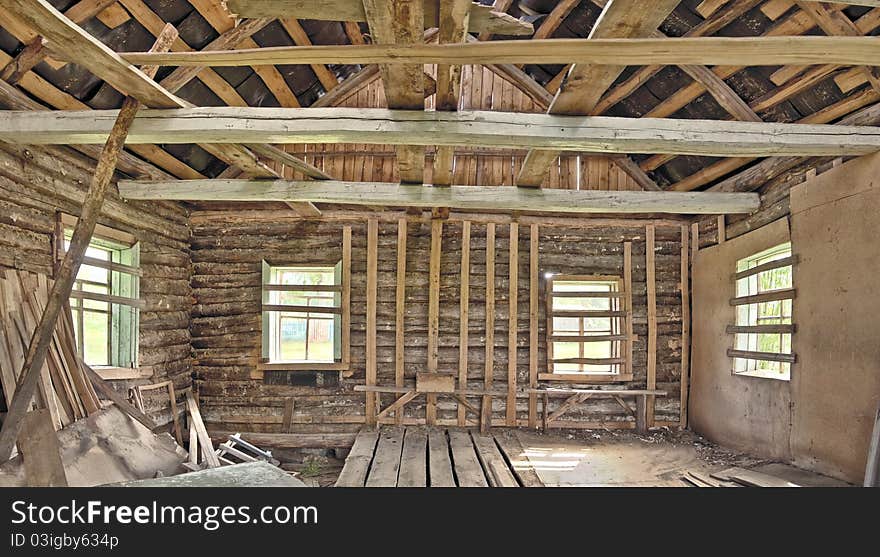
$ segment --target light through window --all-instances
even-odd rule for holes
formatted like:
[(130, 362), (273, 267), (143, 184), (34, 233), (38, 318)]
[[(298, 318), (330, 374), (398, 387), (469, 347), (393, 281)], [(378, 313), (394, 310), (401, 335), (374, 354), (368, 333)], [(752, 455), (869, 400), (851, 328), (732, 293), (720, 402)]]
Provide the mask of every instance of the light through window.
[(339, 267), (282, 267), (267, 268), (267, 282), (264, 286), (264, 341), (265, 355), (270, 363), (332, 363), (339, 358), (341, 289)]
[(549, 358), (550, 374), (619, 375), (624, 368), (623, 348), (626, 337), (625, 316), (622, 297), (622, 280), (615, 278), (560, 276), (550, 277), (548, 281), (549, 301)]
[(792, 335), (794, 328), (792, 317), (792, 305), (795, 294), (793, 287), (793, 261), (790, 242), (738, 261), (736, 272), (736, 297), (730, 302), (736, 307), (736, 325), (731, 328), (735, 335), (735, 348), (731, 353), (734, 358), (734, 369), (736, 373), (755, 375), (786, 380), (790, 378), (791, 364), (794, 360), (792, 352)]

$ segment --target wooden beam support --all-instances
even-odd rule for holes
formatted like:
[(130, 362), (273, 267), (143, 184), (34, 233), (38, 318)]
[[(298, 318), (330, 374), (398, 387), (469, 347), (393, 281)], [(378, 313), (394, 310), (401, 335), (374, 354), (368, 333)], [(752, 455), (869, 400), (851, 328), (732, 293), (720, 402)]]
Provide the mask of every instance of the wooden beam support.
[[(761, 37), (646, 38), (632, 39), (550, 39), (530, 41), (510, 40), (456, 44), (406, 44), (380, 43), (369, 45), (325, 45), (306, 47), (276, 47), (222, 51), (175, 52), (164, 54), (136, 52), (118, 54), (121, 59), (130, 63), (178, 66), (250, 66), (292, 64), (383, 64), (387, 65), (446, 64), (539, 64), (546, 65), (571, 63), (618, 69), (631, 65), (696, 65), (751, 66), (800, 64), (877, 65), (880, 49), (873, 37), (781, 36)], [(577, 106), (596, 106), (577, 103), (573, 98), (563, 104), (557, 100), (556, 114), (588, 113), (592, 111), (576, 110)], [(569, 99), (562, 89), (556, 98)], [(566, 83), (575, 83), (570, 72)], [(2, 0), (6, 2), (27, 0)]]
[(528, 427), (537, 428), (537, 394), (530, 391), (538, 388), (539, 338), (539, 301), (540, 297), (539, 286), (539, 225), (533, 223), (530, 227), (529, 280), (529, 386), (530, 392), (528, 406)]
[(517, 381), (518, 307), (519, 229), (519, 224), (514, 222), (509, 225), (509, 252), (508, 327), (508, 362), (507, 385), (506, 416), (506, 424), (511, 427), (517, 426), (516, 407)]
[(689, 393), (691, 334), (690, 277), (689, 251), (690, 233), (690, 227), (684, 223), (681, 227), (680, 279), (682, 314), (681, 357), (680, 386), (680, 412), (679, 425), (682, 430), (688, 426), (688, 401)]
[[(654, 225), (647, 225), (646, 230), (646, 271), (648, 338), (647, 355), (647, 371), (646, 390), (656, 390), (657, 344), (658, 333), (657, 326), (656, 274), (655, 258), (655, 229)], [(647, 428), (651, 428), (654, 424), (655, 397), (650, 395), (647, 399)]]
[[(134, 97), (126, 97), (116, 119), (98, 163), (70, 241), (61, 264), (57, 267), (47, 303), (29, 344), (22, 369), (19, 374), (15, 397), (7, 402), (9, 410), (0, 432), (0, 463), (8, 460), (24, 423), (23, 419), (31, 405), (49, 347), (52, 342), (58, 318), (68, 301), (78, 272), (95, 229), (107, 191), (113, 179), (119, 155), (123, 150), (128, 132), (141, 105)], [(168, 49), (177, 37), (177, 30), (168, 23), (152, 48), (156, 50)], [(137, 72), (150, 82), (159, 67), (149, 67)]]
[[(603, 95), (625, 68), (620, 59), (610, 65), (595, 65), (596, 61), (590, 62), (568, 59), (562, 63), (576, 63), (569, 71), (560, 90), (548, 110), (548, 114), (585, 115), (590, 114)], [(653, 33), (678, 4), (677, 0), (660, 0), (646, 4), (637, 0), (611, 0), (605, 6), (586, 41), (579, 41), (584, 44), (590, 44), (600, 40), (612, 38), (648, 36)], [(557, 150), (530, 151), (522, 166), (515, 184), (536, 187), (541, 185), (551, 164), (559, 154)], [(645, 64), (657, 63), (652, 61)]]
[(120, 194), (128, 199), (211, 201), (279, 201), (431, 208), (440, 206), (464, 210), (490, 210), (577, 213), (662, 213), (695, 214), (748, 213), (758, 209), (759, 201), (757, 194), (709, 194), (702, 192), (662, 192), (535, 189), (520, 187), (480, 186), (421, 186), (366, 182), (233, 180), (208, 180), (155, 182), (119, 181)]
[[(406, 283), (407, 227), (407, 219), (399, 219), (398, 223), (396, 285), (395, 318), (395, 385), (403, 388), (405, 376), (405, 317)], [(395, 417), (398, 424), (402, 424), (403, 410), (395, 413)]]
[[(415, 110), (361, 109), (357, 108), (303, 109), (218, 107), (143, 111), (130, 129), (132, 143), (205, 144), (264, 143), (362, 143), (380, 145), (436, 145), (459, 146), (490, 145), (496, 148), (550, 148), (561, 151), (606, 153), (667, 153), (726, 157), (807, 156), (856, 156), (880, 151), (880, 128), (861, 125), (824, 125), (761, 123), (725, 121), (603, 117), (580, 117), (484, 111), (462, 112), (426, 112)], [(0, 111), (0, 140), (18, 144), (92, 144), (105, 142), (118, 111), (100, 111), (28, 112)]]
[[(238, 17), (295, 17), (299, 19), (306, 19), (330, 21), (365, 22), (369, 21), (369, 8), (360, 0), (226, 0), (226, 5), (233, 14)], [(470, 31), (510, 35), (531, 35), (533, 31), (532, 25), (497, 10), (493, 7), (472, 3), (470, 7)], [(439, 27), (442, 9), (438, 4), (446, 3), (427, 0), (412, 3), (423, 19), (418, 24), (424, 28)]]
[[(495, 311), (495, 223), (487, 223), (486, 228), (486, 259), (485, 264), (486, 276), (485, 313), (485, 350), (484, 373), (484, 388), (487, 393), (491, 392), (493, 384), (494, 366)], [(492, 417), (492, 395), (485, 394), (482, 400), (481, 408), (480, 429), (485, 432), (491, 427)]]
[[(309, 36), (303, 28), (298, 19), (290, 17), (280, 19), (281, 24), (293, 40), (297, 46), (313, 46)], [(331, 71), (327, 65), (321, 64), (312, 64), (311, 67), (325, 91), (329, 91), (333, 89), (338, 85), (339, 81), (335, 73)]]
[[(432, 373), (438, 373), (439, 334), (441, 253), (442, 249), (443, 221), (439, 219), (433, 219), (431, 223), (431, 240), (429, 260), (429, 289), (428, 294), (429, 298), (427, 322), (428, 337), (427, 342), (427, 372)], [(437, 395), (432, 393), (427, 395), (426, 420), (427, 425), (435, 425), (436, 417), (436, 405)], [(402, 186), (406, 188), (411, 186)]]
[[(459, 344), (458, 389), (467, 389), (468, 380), (469, 320), (470, 314), (469, 307), (470, 285), (470, 256), (471, 222), (465, 220), (462, 225), (460, 276)], [(457, 422), (460, 427), (466, 426), (466, 415), (467, 405), (459, 401), (457, 409)]]
[[(439, 43), (444, 44), (461, 43), (466, 42), (470, 13), (470, 9), (472, 4), (470, 0), (452, 0), (440, 3), (440, 14)], [(454, 65), (438, 64), (437, 69), (437, 89), (435, 105), (436, 110), (447, 111), (457, 111), (459, 107), (462, 65)], [(442, 146), (437, 148), (433, 171), (433, 183), (440, 185), (451, 185), (453, 180), (453, 173), (454, 153), (452, 147)]]
[[(374, 219), (369, 219), (367, 228), (366, 271), (366, 342), (365, 352), (366, 362), (365, 380), (367, 386), (375, 386), (377, 381), (377, 307), (378, 283), (378, 221)], [(366, 400), (365, 417), (367, 425), (374, 425), (377, 420), (378, 402), (376, 393), (367, 392), (365, 396)]]

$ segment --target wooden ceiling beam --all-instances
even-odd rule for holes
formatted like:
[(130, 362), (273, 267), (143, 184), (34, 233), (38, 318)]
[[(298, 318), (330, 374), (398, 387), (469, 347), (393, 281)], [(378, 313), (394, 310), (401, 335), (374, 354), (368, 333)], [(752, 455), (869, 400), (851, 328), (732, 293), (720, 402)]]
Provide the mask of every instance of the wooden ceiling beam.
[[(293, 17), (303, 19), (329, 21), (368, 22), (368, 11), (361, 0), (226, 0), (225, 4), (233, 15), (240, 17)], [(488, 32), (498, 34), (527, 36), (534, 32), (531, 24), (517, 19), (505, 13), (495, 11), (494, 7), (471, 3), (469, 30), (475, 32)], [(439, 3), (434, 0), (420, 0), (421, 6), (417, 8), (423, 19), (419, 23), (420, 29), (439, 27), (440, 15)]]
[[(391, 49), (410, 48), (417, 44), (422, 46), (424, 33), (422, 23), (424, 19), (422, 0), (363, 0), (362, 4), (374, 44), (384, 46), (390, 45)], [(424, 72), (422, 64), (384, 64), (380, 67), (386, 100), (390, 109), (424, 110)], [(400, 182), (419, 183), (424, 182), (425, 164), (425, 148), (402, 144), (397, 146), (397, 165)], [(369, 46), (361, 46), (357, 49), (372, 48)], [(354, 20), (347, 16), (345, 20)]]
[(544, 189), (503, 186), (453, 186), (445, 187), (366, 182), (316, 182), (271, 180), (216, 180), (149, 182), (120, 181), (119, 187), (122, 197), (129, 199), (254, 202), (259, 201), (285, 201), (421, 208), (446, 207), (462, 210), (489, 210), (570, 213), (638, 213), (717, 214), (749, 213), (759, 208), (758, 194), (712, 194), (624, 191), (620, 192)]
[[(274, 47), (228, 51), (175, 52), (167, 53), (119, 53), (129, 63), (147, 63), (174, 66), (255, 66), (277, 64), (384, 64), (388, 65), (443, 64), (559, 64), (574, 63), (599, 68), (615, 68), (653, 64), (670, 65), (694, 64), (705, 65), (736, 66), (738, 70), (750, 66), (797, 64), (876, 65), (880, 59), (880, 46), (873, 37), (781, 36), (756, 37), (657, 38), (611, 39), (549, 39), (534, 41), (513, 40), (451, 44), (377, 44), (361, 46), (343, 45), (324, 45), (308, 47)], [(564, 101), (566, 109), (573, 111), (576, 98)], [(567, 83), (576, 84), (569, 75)]]
[[(246, 143), (354, 143), (421, 146), (432, 145), (463, 146), (485, 145), (501, 148), (524, 148), (611, 154), (638, 153), (669, 153), (706, 156), (774, 156), (778, 155), (849, 156), (872, 153), (880, 150), (880, 129), (869, 127), (692, 120), (604, 117), (582, 117), (486, 111), (436, 112), (356, 108), (294, 109), (218, 107), (168, 110), (147, 110), (140, 113), (130, 133), (131, 143), (199, 143), (208, 145)], [(30, 112), (0, 111), (0, 139), (11, 143), (50, 144), (87, 144), (105, 141), (117, 110), (42, 113)]]
[[(586, 115), (591, 113), (602, 96), (625, 69), (625, 65), (621, 65), (622, 59), (615, 56), (608, 65), (595, 65), (596, 61), (589, 61), (569, 59), (562, 62), (575, 64), (566, 75), (564, 83), (548, 110), (548, 114)], [(596, 45), (597, 41), (646, 36), (654, 32), (679, 3), (675, 0), (660, 0), (647, 4), (633, 0), (610, 0), (605, 6), (586, 41), (577, 41), (581, 45)], [(558, 155), (556, 151), (532, 151), (526, 158), (516, 179), (516, 184), (539, 187), (544, 180), (551, 164)]]
[(570, 13), (580, 2), (580, 0), (560, 0), (549, 14), (548, 14), (534, 34), (532, 39), (550, 39), (561, 24)]

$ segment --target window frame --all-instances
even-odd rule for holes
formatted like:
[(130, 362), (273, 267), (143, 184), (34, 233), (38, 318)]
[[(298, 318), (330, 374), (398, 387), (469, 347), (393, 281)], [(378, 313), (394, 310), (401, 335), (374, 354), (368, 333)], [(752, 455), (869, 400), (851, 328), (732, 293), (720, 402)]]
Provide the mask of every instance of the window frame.
[[(275, 264), (262, 260), (263, 277), (261, 288), (262, 295), (261, 318), (262, 328), (261, 332), (262, 354), (259, 371), (347, 371), (350, 366), (349, 360), (350, 294), (350, 280), (344, 258), (335, 264), (319, 263), (281, 263)], [(316, 315), (331, 315), (334, 322), (334, 361), (272, 361), (272, 338), (273, 322), (277, 321), (279, 325), (284, 318), (284, 313), (305, 314), (307, 338), (309, 323), (313, 320), (322, 319)], [(334, 293), (334, 306), (308, 306), (311, 311), (283, 311), (279, 309), (287, 304), (276, 305), (270, 304), (271, 293), (276, 291), (301, 292), (325, 291)], [(291, 285), (273, 284), (272, 279), (273, 271), (281, 269), (309, 269), (313, 270), (319, 268), (334, 269), (334, 285)], [(297, 308), (302, 306), (289, 306)]]
[[(77, 354), (104, 379), (113, 380), (142, 378), (142, 374), (139, 370), (139, 315), (145, 304), (140, 296), (140, 278), (142, 274), (139, 257), (140, 245), (136, 237), (128, 233), (99, 224), (95, 229), (88, 248), (102, 250), (108, 254), (106, 260), (86, 256), (81, 265), (105, 270), (107, 282), (93, 283), (86, 279), (76, 278), (70, 297), (66, 304), (75, 328)], [(87, 312), (107, 315), (107, 364), (91, 364), (85, 361), (84, 317)], [(56, 228), (54, 238), (55, 264), (59, 266), (65, 255), (65, 246), (76, 225), (78, 217), (60, 212), (56, 214)], [(92, 293), (82, 290), (87, 284), (106, 288), (106, 293)], [(88, 300), (106, 304), (106, 310), (90, 309), (85, 307)]]
[[(741, 376), (786, 381), (791, 381), (792, 365), (797, 362), (794, 350), (794, 335), (796, 328), (793, 311), (796, 289), (794, 285), (797, 259), (789, 240), (746, 257), (738, 259), (733, 277), (735, 297), (729, 301), (734, 310), (734, 324), (728, 327), (727, 332), (733, 335), (733, 347), (726, 352), (731, 359), (731, 374)], [(761, 278), (764, 274), (788, 268), (791, 283), (780, 288), (762, 289)], [(779, 351), (759, 351), (760, 336), (766, 334), (779, 335)], [(779, 313), (774, 317), (761, 316), (762, 304), (779, 303)], [(760, 369), (761, 362), (773, 362), (778, 369)], [(760, 323), (771, 319), (777, 323)], [(784, 352), (787, 340), (788, 352)], [(790, 309), (786, 313), (786, 304)]]
[[(632, 310), (631, 293), (625, 290), (626, 281), (625, 277), (614, 275), (569, 275), (548, 273), (545, 280), (546, 290), (546, 311), (547, 319), (546, 342), (547, 364), (546, 373), (539, 374), (539, 379), (549, 381), (563, 381), (583, 383), (604, 383), (633, 381), (632, 362)], [(617, 315), (609, 315), (611, 332), (602, 336), (621, 337), (610, 341), (611, 356), (607, 360), (616, 360), (616, 363), (609, 363), (610, 368), (617, 371), (601, 372), (579, 371), (555, 371), (555, 364), (560, 362), (554, 358), (554, 342), (561, 342), (558, 338), (567, 335), (555, 335), (554, 317), (558, 316), (553, 308), (553, 300), (558, 297), (554, 291), (554, 282), (593, 282), (614, 284), (607, 297), (598, 297), (610, 300), (608, 312)], [(583, 350), (588, 341), (579, 341), (579, 353)], [(589, 364), (579, 363), (580, 369)]]

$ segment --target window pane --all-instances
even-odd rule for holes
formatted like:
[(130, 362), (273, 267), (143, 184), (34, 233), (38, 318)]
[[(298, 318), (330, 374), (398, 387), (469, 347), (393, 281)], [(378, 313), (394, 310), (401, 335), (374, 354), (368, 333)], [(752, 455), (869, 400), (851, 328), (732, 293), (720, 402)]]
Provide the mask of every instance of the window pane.
[(90, 365), (109, 365), (108, 352), (108, 320), (106, 315), (92, 312), (85, 312), (83, 317), (84, 333), (84, 360)]
[(84, 308), (88, 310), (92, 310), (104, 312), (109, 312), (109, 308), (110, 304), (106, 302), (96, 301), (95, 300), (83, 299), (82, 302)]
[(556, 310), (610, 310), (610, 299), (606, 298), (587, 298), (565, 297), (553, 297), (553, 309)]
[(570, 335), (578, 335), (579, 333), (581, 320), (577, 318), (561, 317), (553, 317), (553, 333), (557, 335), (569, 334)]
[(555, 360), (562, 359), (579, 358), (580, 356), (579, 348), (582, 343), (570, 342), (554, 342), (553, 351), (553, 356)]
[(333, 320), (309, 320), (309, 340), (308, 359), (311, 361), (333, 361), (334, 357), (334, 347)]
[(307, 320), (296, 318), (280, 318), (280, 360), (285, 361), (306, 360), (306, 338)]
[(77, 275), (77, 279), (105, 284), (109, 284), (109, 271), (98, 267), (94, 267), (83, 263)]

